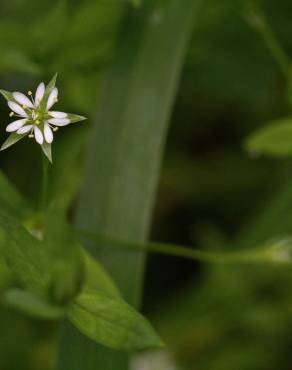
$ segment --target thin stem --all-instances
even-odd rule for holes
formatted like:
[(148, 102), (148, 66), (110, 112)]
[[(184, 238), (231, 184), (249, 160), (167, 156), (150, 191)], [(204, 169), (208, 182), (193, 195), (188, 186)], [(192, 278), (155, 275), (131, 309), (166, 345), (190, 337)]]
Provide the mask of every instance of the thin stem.
[(45, 155), (43, 153), (42, 155), (42, 184), (40, 202), (40, 210), (41, 212), (45, 212), (47, 207), (48, 186), (48, 177), (49, 163)]
[(76, 230), (79, 235), (101, 244), (106, 244), (105, 248), (110, 247), (115, 249), (144, 250), (155, 253), (190, 259), (210, 263), (232, 264), (241, 263), (258, 263), (267, 262), (272, 263), (281, 262), (273, 259), (266, 249), (260, 248), (245, 251), (233, 252), (213, 252), (207, 251), (175, 245), (162, 243), (136, 243), (117, 240), (107, 236), (99, 235), (83, 230)]

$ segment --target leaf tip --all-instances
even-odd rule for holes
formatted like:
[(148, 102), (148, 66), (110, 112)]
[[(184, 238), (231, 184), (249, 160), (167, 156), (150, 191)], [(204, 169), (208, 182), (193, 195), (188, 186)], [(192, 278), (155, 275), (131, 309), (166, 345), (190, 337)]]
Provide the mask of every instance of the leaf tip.
[(79, 116), (80, 121), (83, 121), (88, 119), (88, 118), (83, 116)]

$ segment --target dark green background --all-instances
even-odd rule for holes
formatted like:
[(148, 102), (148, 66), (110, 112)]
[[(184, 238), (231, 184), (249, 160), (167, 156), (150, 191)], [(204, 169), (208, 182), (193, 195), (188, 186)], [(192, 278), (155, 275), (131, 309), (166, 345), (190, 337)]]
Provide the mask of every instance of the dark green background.
[[(152, 240), (199, 246), (208, 250), (251, 248), (262, 244), (271, 238), (289, 235), (292, 230), (292, 162), (288, 159), (254, 158), (243, 149), (243, 142), (250, 133), (267, 122), (290, 113), (289, 80), (282, 73), (261, 36), (246, 20), (250, 2), (243, 0), (205, 0), (202, 4), (195, 21), (193, 36), (188, 51), (173, 112), (162, 169), (152, 228)], [(148, 260), (144, 298), (144, 313), (152, 319), (182, 370), (274, 370), (291, 368), (292, 321), (291, 272), (288, 267), (254, 266), (214, 266), (180, 260), (175, 258), (151, 255)], [(87, 122), (57, 133), (54, 150), (55, 157), (82, 141), (93, 121), (99, 100), (102, 79), (112, 59), (113, 48), (118, 37), (119, 25), (126, 7), (130, 6), (126, 0), (73, 0), (63, 1), (11, 0), (0, 4), (0, 84), (3, 89), (25, 91), (35, 88), (40, 80), (47, 80), (57, 71), (59, 75), (58, 86), (60, 90), (59, 109), (88, 116)], [(40, 324), (2, 308), (0, 322), (0, 370), (52, 370), (55, 356), (57, 326), (48, 323)], [(1, 168), (9, 177), (33, 202), (37, 201), (40, 175), (39, 147), (24, 140), (0, 155)], [(288, 55), (292, 55), (292, 3), (287, 0), (267, 0), (262, 2), (262, 9), (273, 31)], [(5, 139), (5, 127), (9, 120), (6, 104), (3, 98), (0, 108), (1, 140)], [(73, 203), (71, 218), (75, 214)]]

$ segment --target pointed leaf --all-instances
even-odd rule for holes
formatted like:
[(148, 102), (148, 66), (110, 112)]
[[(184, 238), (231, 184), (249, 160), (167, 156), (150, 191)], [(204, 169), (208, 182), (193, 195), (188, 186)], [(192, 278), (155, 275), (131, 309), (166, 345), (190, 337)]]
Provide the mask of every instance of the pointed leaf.
[(56, 84), (56, 80), (58, 75), (56, 72), (55, 74), (48, 84), (47, 84), (45, 92), (45, 94), (49, 95), (54, 88)]
[(11, 92), (4, 90), (0, 90), (0, 92), (7, 101), (15, 101), (15, 100)]
[(131, 351), (144, 349), (152, 347), (160, 347), (164, 345), (150, 324), (144, 317), (122, 300), (111, 298), (101, 293), (82, 293), (71, 305), (68, 312), (69, 318), (76, 327), (84, 334), (95, 341), (111, 348), (115, 349)]
[(101, 265), (87, 252), (82, 248), (82, 255), (84, 260), (85, 268), (85, 278), (84, 289), (87, 290), (101, 292), (105, 294), (110, 297), (116, 298), (120, 298), (121, 295), (114, 283), (112, 279), (107, 273)]
[(88, 118), (78, 115), (72, 114), (68, 114), (68, 118), (70, 119), (70, 123), (74, 123), (86, 120)]
[(2, 145), (0, 149), (1, 151), (6, 149), (13, 145), (20, 140), (26, 136), (28, 134), (22, 134), (22, 135), (14, 133), (13, 133), (9, 135), (9, 136), (6, 140)]
[(50, 144), (46, 142), (44, 142), (41, 146), (43, 152), (48, 159), (51, 164), (52, 164), (52, 159), (51, 144)]

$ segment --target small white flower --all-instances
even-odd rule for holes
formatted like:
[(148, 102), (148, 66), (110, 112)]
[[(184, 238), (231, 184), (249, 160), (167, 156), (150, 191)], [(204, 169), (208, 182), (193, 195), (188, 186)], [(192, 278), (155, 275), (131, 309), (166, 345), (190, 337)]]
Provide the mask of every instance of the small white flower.
[(29, 97), (18, 91), (12, 93), (2, 90), (0, 92), (8, 101), (8, 105), (11, 110), (10, 117), (16, 117), (17, 119), (7, 125), (6, 131), (12, 134), (2, 146), (2, 150), (12, 145), (27, 134), (30, 138), (35, 138), (36, 142), (41, 145), (46, 155), (45, 149), (42, 145), (50, 145), (53, 141), (54, 137), (53, 132), (58, 130), (59, 127), (67, 126), (71, 123), (84, 120), (85, 118), (81, 116), (58, 111), (51, 111), (51, 109), (57, 101), (58, 95), (58, 90), (55, 86), (56, 76), (55, 76), (47, 86), (41, 81), (36, 90), (35, 97), (32, 96), (32, 92), (28, 92)]
[(15, 116), (21, 118), (9, 124), (6, 128), (6, 132), (15, 132), (21, 135), (30, 133), (30, 136), (34, 135), (36, 142), (42, 146), (44, 139), (47, 143), (51, 144), (53, 140), (53, 132), (51, 128), (55, 126), (64, 126), (70, 124), (70, 120), (67, 113), (61, 112), (50, 112), (49, 110), (57, 101), (58, 92), (57, 87), (53, 89), (48, 97), (48, 98), (45, 110), (40, 104), (44, 96), (45, 90), (45, 86), (42, 81), (37, 88), (34, 101), (30, 92), (29, 93), (31, 100), (27, 96), (20, 92), (14, 92), (12, 95), (16, 102), (12, 101), (8, 101), (8, 105), (12, 112), (11, 116)]

